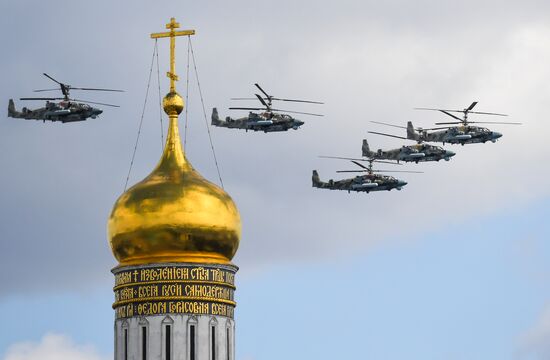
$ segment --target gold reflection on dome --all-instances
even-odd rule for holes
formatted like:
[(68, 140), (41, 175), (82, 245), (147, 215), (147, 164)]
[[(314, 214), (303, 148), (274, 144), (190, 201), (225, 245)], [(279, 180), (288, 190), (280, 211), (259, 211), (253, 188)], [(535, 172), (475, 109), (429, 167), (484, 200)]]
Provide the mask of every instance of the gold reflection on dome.
[[(229, 263), (238, 249), (241, 230), (240, 216), (232, 199), (225, 191), (205, 179), (191, 166), (182, 150), (178, 127), (178, 116), (183, 109), (184, 103), (171, 80), (171, 92), (164, 98), (163, 106), (170, 119), (168, 134), (165, 147), (160, 161), (150, 175), (121, 195), (114, 205), (108, 223), (108, 235), (112, 251), (121, 266), (127, 265), (169, 262)], [(172, 65), (170, 74), (176, 79)], [(171, 46), (171, 61), (174, 54)]]

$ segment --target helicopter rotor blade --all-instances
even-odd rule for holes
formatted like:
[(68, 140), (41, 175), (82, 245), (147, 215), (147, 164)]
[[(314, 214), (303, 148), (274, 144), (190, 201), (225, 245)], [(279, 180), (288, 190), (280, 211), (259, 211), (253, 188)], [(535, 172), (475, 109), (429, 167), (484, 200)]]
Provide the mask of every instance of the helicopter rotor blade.
[(460, 118), (452, 114), (445, 110), (441, 110), (439, 111), (453, 118), (462, 122), (464, 121)]
[(380, 170), (376, 169), (378, 170), (372, 170), (373, 172), (396, 173), (425, 173), (422, 171), (417, 171), (399, 170)]
[(233, 110), (254, 110), (258, 111), (261, 110), (265, 110), (262, 108), (257, 108), (241, 107), (231, 107), (228, 109)]
[(69, 99), (70, 101), (86, 103), (100, 105), (114, 107), (121, 107), (118, 105), (110, 104), (106, 103), (96, 102), (89, 101), (77, 99)]
[(337, 159), (346, 160), (364, 161), (366, 161), (368, 160), (355, 158), (343, 157), (325, 156), (319, 156), (319, 158)]
[[(438, 122), (434, 124), (439, 125), (446, 125), (459, 124), (463, 124), (463, 122), (461, 121), (459, 122)], [(469, 122), (467, 123), (472, 123), (470, 122)]]
[(352, 160), (351, 161), (351, 162), (360, 167), (366, 170), (370, 170), (369, 168), (363, 165), (356, 161)]
[(258, 83), (253, 84), (268, 98), (270, 98), (270, 96), (262, 89)]
[(338, 173), (353, 173), (364, 172), (368, 172), (368, 170), (339, 170), (335, 172)]
[(476, 106), (478, 102), (476, 101), (474, 101), (466, 110), (465, 108), (465, 112), (469, 112)]
[(268, 104), (264, 101), (260, 95), (256, 94), (255, 95), (260, 102), (267, 108), (269, 108)]
[(45, 76), (56, 83), (60, 85), (65, 85), (63, 84), (52, 77), (46, 73), (43, 73), (44, 77)]
[(400, 139), (408, 140), (412, 140), (405, 137), (399, 136), (388, 134), (378, 132), (368, 131), (368, 133), (370, 133), (385, 136), (392, 137)]
[(370, 121), (370, 122), (378, 124), (380, 124), (393, 127), (404, 129), (407, 129), (407, 127), (401, 126), (396, 125), (382, 122), (374, 121)]
[(336, 170), (337, 173), (348, 172), (369, 172), (366, 170)]
[(124, 92), (124, 90), (113, 89), (95, 88), (88, 88), (74, 87), (69, 88), (72, 90), (78, 90), (95, 91), (100, 91), (117, 92)]
[(277, 111), (286, 113), (301, 114), (314, 116), (318, 116), (321, 117), (325, 115), (320, 114), (311, 113), (303, 112), (292, 111), (277, 109), (270, 109), (273, 111)]
[[(441, 127), (427, 128), (423, 128), (419, 130), (425, 131), (423, 130), (440, 130), (452, 128), (454, 126), (445, 126)], [(460, 123), (453, 123), (456, 124), (462, 124), (462, 122)]]
[(469, 123), (486, 124), (497, 124), (514, 125), (522, 125), (522, 123), (514, 122), (469, 122)]
[(325, 104), (322, 102), (313, 101), (307, 100), (287, 99), (282, 98), (278, 98), (272, 97), (271, 100), (283, 101), (288, 102), (297, 102), (304, 103), (321, 104)]
[(43, 89), (33, 90), (33, 92), (39, 92), (54, 91), (59, 91), (59, 88), (54, 88), (56, 89)]
[(37, 98), (31, 97), (24, 97), (26, 98), (21, 98), (18, 100), (64, 100), (64, 98), (49, 98), (41, 97), (42, 98), (35, 97)]
[(478, 114), (487, 115), (504, 116), (509, 116), (506, 114), (497, 113), (485, 112), (477, 112), (471, 111), (468, 113), (473, 114)]
[[(488, 115), (505, 116), (509, 116), (506, 114), (496, 113), (484, 112), (480, 112), (461, 110), (452, 110), (446, 109), (426, 108), (413, 108), (416, 110), (427, 110), (438, 111), (446, 113), (452, 112), (457, 113), (462, 113), (477, 114)], [(448, 115), (452, 116), (453, 115), (447, 114)]]
[(447, 109), (431, 108), (417, 107), (419, 108), (412, 108), (415, 110), (423, 110), (440, 111), (455, 112), (459, 113), (463, 113), (465, 111), (461, 110), (451, 110)]
[(382, 163), (396, 165), (401, 166), (404, 164), (389, 161), (374, 159), (376, 158), (370, 158), (364, 159), (345, 157), (323, 156), (319, 156), (319, 158), (337, 159), (354, 161), (371, 162)]
[[(324, 104), (323, 102), (319, 102), (306, 100), (284, 99), (280, 98), (276, 98), (272, 97), (273, 98), (268, 98), (264, 97), (263, 100), (275, 100), (279, 101), (296, 102), (307, 103), (320, 104)], [(230, 100), (257, 100), (257, 98), (230, 98)]]

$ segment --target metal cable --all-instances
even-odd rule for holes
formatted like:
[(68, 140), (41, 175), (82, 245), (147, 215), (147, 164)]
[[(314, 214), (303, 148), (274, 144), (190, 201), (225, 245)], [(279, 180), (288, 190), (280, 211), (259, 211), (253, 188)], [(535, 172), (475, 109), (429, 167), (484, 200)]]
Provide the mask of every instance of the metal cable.
[(160, 80), (159, 60), (158, 43), (158, 39), (155, 39), (156, 64), (157, 66), (157, 75), (158, 89), (159, 109), (160, 126), (161, 134), (161, 153), (164, 147), (164, 141), (163, 136), (164, 132), (163, 127), (162, 103), (161, 93)]
[(202, 106), (204, 117), (205, 122), (210, 142), (212, 152), (217, 171), (220, 182), (222, 189), (224, 189), (223, 181), (221, 175), (216, 155), (211, 135), (210, 129), (207, 118), (202, 92), (196, 65), (195, 57), (190, 36), (189, 38), (189, 46), (192, 56), (195, 73), (196, 78)]
[(137, 149), (138, 144), (141, 131), (146, 107), (151, 80), (156, 49), (156, 43), (153, 52), (148, 80), (143, 108), (140, 121), (136, 140), (131, 160), (129, 169), (124, 187), (124, 191), (126, 191), (128, 185), (129, 179), (133, 165)]
[(188, 130), (188, 123), (189, 93), (189, 71), (190, 57), (189, 59), (190, 51), (190, 36), (188, 36), (188, 44), (187, 59), (186, 80), (186, 85), (185, 116), (185, 120), (184, 141), (184, 151), (186, 150), (186, 146)]

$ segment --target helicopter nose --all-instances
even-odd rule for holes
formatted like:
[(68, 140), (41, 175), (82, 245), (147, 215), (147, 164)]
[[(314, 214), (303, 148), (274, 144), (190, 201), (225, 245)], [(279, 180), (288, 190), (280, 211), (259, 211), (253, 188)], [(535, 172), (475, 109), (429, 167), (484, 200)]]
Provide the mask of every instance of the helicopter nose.
[(297, 120), (296, 121), (297, 126), (301, 126), (305, 123), (303, 121)]
[(104, 110), (96, 109), (95, 113), (98, 115), (102, 113), (103, 111)]
[(493, 139), (497, 139), (503, 136), (502, 135), (502, 134), (498, 132), (493, 132), (492, 135), (493, 135)]
[(446, 150), (445, 155), (445, 157), (452, 157), (456, 155), (456, 153), (452, 151)]
[(398, 187), (402, 187), (408, 184), (407, 182), (402, 180), (398, 180)]

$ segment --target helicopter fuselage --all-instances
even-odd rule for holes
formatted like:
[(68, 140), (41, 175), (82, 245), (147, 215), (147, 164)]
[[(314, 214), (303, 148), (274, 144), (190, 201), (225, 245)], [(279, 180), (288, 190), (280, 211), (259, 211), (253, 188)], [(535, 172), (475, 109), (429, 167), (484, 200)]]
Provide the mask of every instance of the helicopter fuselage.
[(258, 113), (250, 112), (247, 117), (237, 118), (226, 117), (224, 121), (220, 119), (216, 108), (214, 108), (212, 115), (212, 125), (222, 127), (255, 131), (272, 132), (278, 132), (287, 131), (291, 129), (297, 130), (305, 123), (302, 121), (294, 118), (286, 114), (271, 112)]
[(443, 130), (429, 131), (431, 130), (414, 129), (412, 123), (409, 121), (407, 128), (407, 138), (413, 140), (419, 141), (448, 143), (451, 144), (462, 144), (484, 143), (488, 141), (495, 142), (503, 135), (500, 133), (496, 132), (484, 127), (468, 125), (453, 126)]
[(378, 149), (377, 151), (371, 151), (366, 139), (363, 139), (362, 154), (365, 157), (381, 160), (389, 160), (418, 163), (419, 162), (437, 161), (444, 160), (449, 161), (455, 154), (454, 152), (446, 150), (439, 146), (425, 144), (405, 145), (400, 148), (387, 150)]
[(344, 190), (349, 192), (353, 191), (360, 192), (382, 191), (384, 190), (389, 191), (393, 189), (401, 190), (403, 186), (407, 185), (407, 182), (396, 178), (392, 176), (377, 174), (371, 174), (361, 175), (351, 178), (339, 180), (335, 180), (331, 179), (326, 182), (321, 181), (317, 172), (314, 169), (312, 177), (312, 183), (313, 187), (334, 190)]
[(83, 121), (89, 118), (94, 119), (102, 113), (102, 110), (90, 106), (82, 103), (62, 101), (57, 103), (53, 102), (47, 102), (45, 107), (34, 109), (28, 109), (27, 107), (23, 107), (21, 111), (17, 111), (13, 102), (13, 100), (10, 100), (8, 111), (8, 116), (14, 118), (18, 118), (30, 120), (35, 120), (50, 121), (54, 122), (58, 121), (63, 123)]

